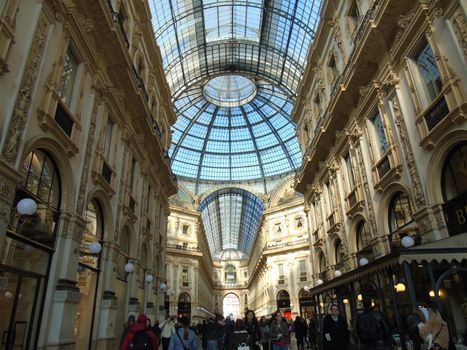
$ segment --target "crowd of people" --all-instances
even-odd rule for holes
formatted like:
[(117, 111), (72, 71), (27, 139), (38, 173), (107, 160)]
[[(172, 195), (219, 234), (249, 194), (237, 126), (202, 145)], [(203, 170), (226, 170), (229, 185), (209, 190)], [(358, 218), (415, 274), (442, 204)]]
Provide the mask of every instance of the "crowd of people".
[[(120, 350), (138, 350), (147, 349), (156, 350), (162, 344), (162, 350), (198, 350), (200, 344), (204, 350), (287, 350), (291, 341), (291, 334), (295, 335), (298, 350), (312, 349), (335, 350), (349, 350), (350, 334), (347, 321), (340, 315), (338, 304), (332, 304), (329, 309), (329, 313), (320, 324), (314, 316), (303, 318), (298, 316), (290, 323), (278, 310), (269, 317), (262, 316), (258, 321), (253, 310), (247, 310), (243, 318), (233, 319), (233, 314), (226, 317), (219, 315), (196, 325), (190, 325), (190, 320), (186, 317), (177, 318), (173, 316), (167, 316), (164, 322), (152, 325), (144, 314), (139, 315), (137, 321), (132, 314), (124, 328), (120, 344)], [(442, 318), (434, 305), (427, 305), (416, 310), (407, 320), (414, 350), (440, 350), (449, 349), (449, 336), (447, 324)], [(356, 317), (355, 330), (360, 350), (390, 350), (392, 345), (391, 333), (382, 313), (373, 307), (371, 298), (362, 298), (364, 310)], [(322, 346), (318, 348), (318, 341)]]

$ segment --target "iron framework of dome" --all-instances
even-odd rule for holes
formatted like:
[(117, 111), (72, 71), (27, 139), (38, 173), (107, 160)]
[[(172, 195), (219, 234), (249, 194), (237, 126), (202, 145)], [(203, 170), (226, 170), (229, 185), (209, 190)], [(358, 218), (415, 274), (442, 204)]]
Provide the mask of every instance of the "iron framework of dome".
[(306, 58), (319, 18), (320, 0), (153, 0), (151, 4), (152, 18), (156, 39), (161, 50), (166, 77), (172, 92), (177, 120), (173, 128), (172, 144), (169, 153), (174, 173), (181, 177), (203, 181), (228, 182), (262, 179), (291, 172), (301, 165), (301, 156), (293, 124), (290, 119), (296, 91), (305, 69)]

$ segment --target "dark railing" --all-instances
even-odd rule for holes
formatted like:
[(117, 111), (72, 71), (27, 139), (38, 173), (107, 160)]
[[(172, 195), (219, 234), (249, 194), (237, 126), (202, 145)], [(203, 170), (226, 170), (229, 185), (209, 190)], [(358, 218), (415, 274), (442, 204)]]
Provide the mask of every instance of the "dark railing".
[(112, 5), (111, 0), (108, 0), (108, 3), (112, 18), (112, 20), (113, 22), (118, 24), (120, 32), (121, 32), (123, 39), (127, 48), (128, 49), (130, 45), (129, 42), (127, 35), (124, 29), (123, 22), (121, 14), (113, 10), (113, 6)]
[(143, 79), (141, 78), (134, 65), (132, 65), (132, 69), (135, 79), (136, 79), (138, 88), (142, 90), (144, 96), (147, 101), (149, 100), (149, 98)]
[(449, 111), (446, 100), (443, 94), (441, 97), (424, 116), (428, 129), (428, 130), (432, 130), (449, 112)]
[(269, 249), (283, 248), (284, 247), (293, 246), (301, 244), (304, 244), (309, 242), (309, 238), (304, 238), (302, 239), (288, 242), (278, 243), (268, 244), (266, 248)]
[(129, 201), (129, 208), (134, 214), (135, 210), (136, 202), (134, 198), (130, 196)]
[(321, 272), (318, 274), (319, 279), (320, 279), (324, 282), (328, 281), (327, 280), (325, 271)]
[(66, 110), (62, 105), (60, 102), (57, 105), (57, 107), (54, 118), (57, 123), (64, 132), (71, 138), (72, 134), (74, 123), (73, 119), (71, 118)]
[(391, 167), (390, 161), (389, 158), (389, 154), (385, 154), (387, 155), (381, 160), (377, 166), (377, 168), (379, 179), (381, 179), (390, 171)]
[(196, 247), (191, 247), (182, 245), (172, 244), (167, 243), (167, 248), (176, 249), (178, 250), (191, 251), (199, 252), (199, 249)]
[(104, 159), (102, 166), (102, 169), (101, 174), (105, 181), (109, 184), (111, 184), (112, 176), (112, 171), (110, 167)]

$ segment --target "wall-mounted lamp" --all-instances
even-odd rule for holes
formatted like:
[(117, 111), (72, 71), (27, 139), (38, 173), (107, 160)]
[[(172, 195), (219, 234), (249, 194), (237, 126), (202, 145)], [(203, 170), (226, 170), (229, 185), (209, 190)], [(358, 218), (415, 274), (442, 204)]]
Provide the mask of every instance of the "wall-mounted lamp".
[(334, 272), (334, 276), (337, 277), (338, 277), (342, 276), (342, 272), (339, 270), (335, 270)]
[(406, 236), (402, 238), (401, 243), (404, 248), (408, 248), (412, 247), (415, 243), (414, 239), (410, 236)]
[(324, 283), (325, 282), (321, 279), (318, 279), (316, 282), (317, 285), (320, 285)]
[(163, 281), (159, 286), (159, 287), (161, 290), (165, 290), (167, 287), (167, 286)]
[(357, 296), (357, 300), (360, 301), (364, 300), (363, 299), (362, 294), (358, 294)]
[(401, 293), (401, 292), (405, 292), (406, 288), (405, 284), (400, 282), (401, 283), (399, 283), (394, 286), (396, 290), (396, 292)]
[(130, 260), (124, 267), (125, 272), (130, 273), (132, 273), (133, 272), (135, 267), (134, 266), (134, 265)]
[(32, 215), (36, 212), (37, 208), (37, 204), (36, 203), (33, 199), (29, 198), (25, 198), (20, 200), (17, 204), (16, 208), (19, 214), (22, 215)]
[(99, 254), (102, 250), (102, 245), (98, 242), (92, 242), (88, 247), (89, 251), (93, 254)]
[(363, 257), (363, 259), (362, 257), (359, 261), (359, 265), (362, 266), (366, 265), (370, 262), (369, 261), (368, 259)]
[(344, 297), (343, 302), (344, 304), (348, 304), (349, 303), (349, 299), (345, 298)]
[(312, 288), (309, 286), (304, 286), (304, 290), (307, 292)]
[(151, 283), (152, 282), (154, 278), (152, 274), (149, 274), (145, 275), (145, 280), (147, 283)]

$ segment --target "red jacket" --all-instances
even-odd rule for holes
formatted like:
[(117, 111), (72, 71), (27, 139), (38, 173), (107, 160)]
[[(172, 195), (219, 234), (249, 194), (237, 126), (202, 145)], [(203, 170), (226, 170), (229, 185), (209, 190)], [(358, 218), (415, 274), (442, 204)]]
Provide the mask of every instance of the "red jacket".
[(152, 348), (153, 350), (157, 350), (158, 345), (156, 336), (153, 332), (153, 331), (149, 329), (145, 323), (135, 323), (131, 325), (129, 330), (127, 334), (123, 340), (121, 346), (120, 345), (120, 350), (125, 350), (129, 349), (129, 347), (136, 333), (140, 331), (146, 330), (147, 334), (148, 334), (151, 341)]

